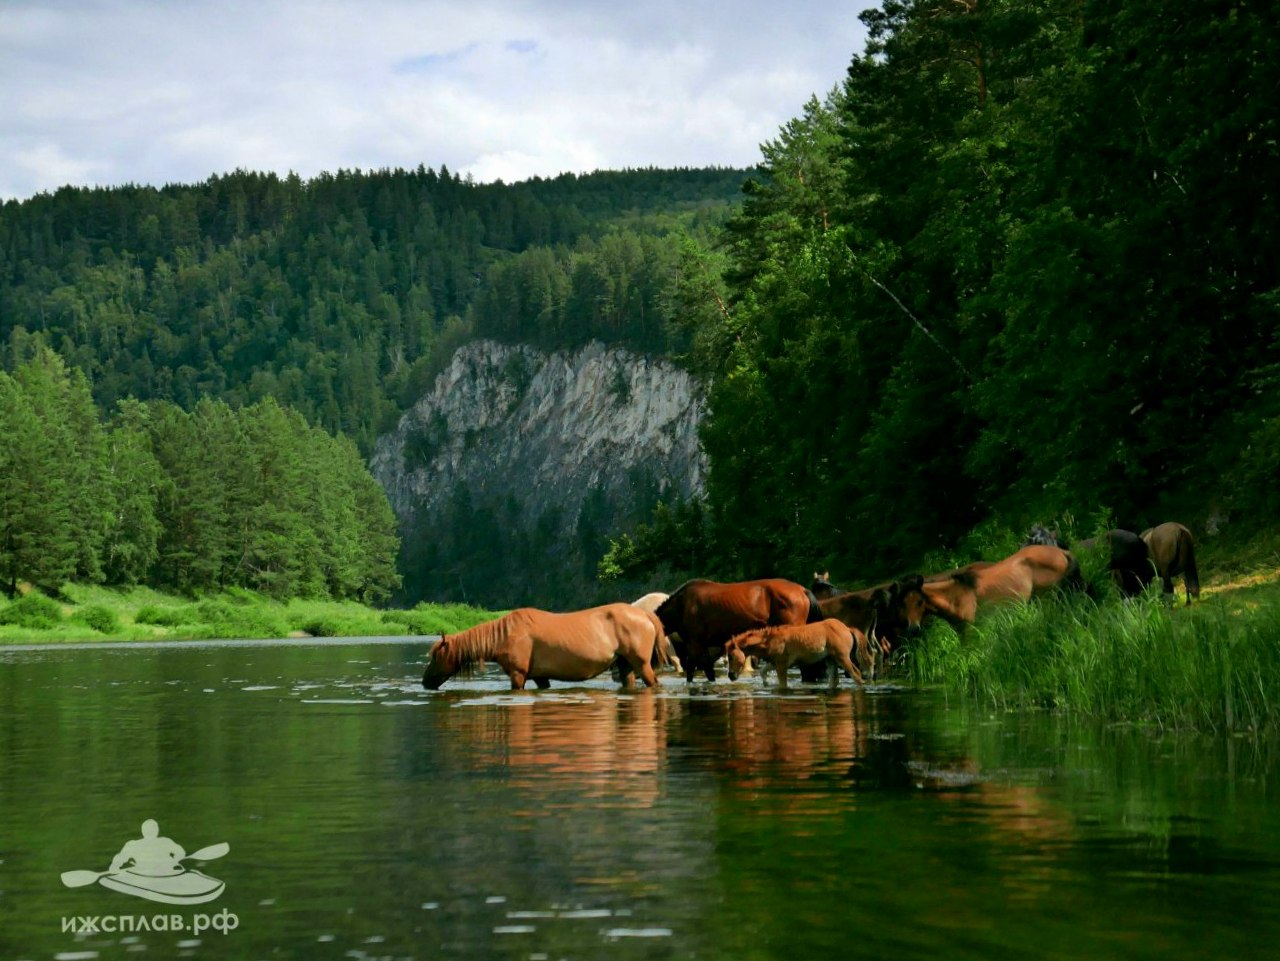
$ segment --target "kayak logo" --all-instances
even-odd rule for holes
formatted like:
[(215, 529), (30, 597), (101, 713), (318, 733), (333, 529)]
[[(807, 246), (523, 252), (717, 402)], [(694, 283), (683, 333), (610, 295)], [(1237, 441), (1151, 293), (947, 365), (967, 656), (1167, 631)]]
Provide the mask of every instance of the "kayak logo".
[(189, 854), (173, 840), (160, 836), (158, 822), (150, 818), (141, 824), (141, 837), (127, 841), (105, 871), (73, 870), (60, 875), (64, 886), (75, 888), (97, 883), (112, 890), (158, 902), (175, 905), (204, 903), (216, 899), (225, 887), (223, 882), (191, 867), (186, 867), (183, 862), (212, 860), (228, 854), (229, 845), (224, 842), (207, 846)]

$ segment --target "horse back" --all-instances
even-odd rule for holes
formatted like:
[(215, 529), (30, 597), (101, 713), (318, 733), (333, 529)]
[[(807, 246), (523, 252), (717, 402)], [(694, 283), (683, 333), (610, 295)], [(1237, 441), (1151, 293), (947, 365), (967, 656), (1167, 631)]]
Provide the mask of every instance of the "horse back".
[(863, 596), (863, 592), (852, 592), (835, 596), (818, 602), (819, 611), (823, 618), (833, 618), (850, 627), (854, 627), (865, 632), (872, 630), (876, 626), (877, 612), (876, 606), (871, 597)]

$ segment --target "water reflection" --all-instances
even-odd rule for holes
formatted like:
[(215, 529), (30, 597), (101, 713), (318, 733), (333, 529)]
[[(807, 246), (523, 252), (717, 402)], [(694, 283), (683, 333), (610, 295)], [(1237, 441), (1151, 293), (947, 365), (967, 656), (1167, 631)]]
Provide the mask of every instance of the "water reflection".
[[(606, 681), (513, 694), (502, 677), (483, 674), (431, 695), (420, 690), (421, 645), (7, 652), (0, 669), (0, 960), (94, 951), (101, 957), (511, 958), (820, 957), (840, 950), (900, 958), (1024, 956), (1200, 958), (1203, 930), (1214, 929), (1218, 951), (1257, 955), (1280, 938), (1280, 813), (1274, 804), (1275, 746), (1099, 728), (1041, 714), (990, 715), (948, 703), (939, 695), (883, 687), (797, 688), (784, 696), (751, 682), (619, 693)], [(191, 838), (226, 838), (232, 851), (218, 863), (224, 904), (242, 916), (242, 928), (221, 940), (157, 934), (73, 937), (58, 930), (62, 915), (126, 910), (112, 891), (62, 889), (59, 872), (105, 865), (117, 837), (149, 816)]]

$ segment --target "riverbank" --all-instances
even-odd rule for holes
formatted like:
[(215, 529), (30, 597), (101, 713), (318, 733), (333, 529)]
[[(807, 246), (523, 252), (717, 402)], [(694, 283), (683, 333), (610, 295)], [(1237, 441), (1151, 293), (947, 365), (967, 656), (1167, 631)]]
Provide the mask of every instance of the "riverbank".
[(233, 590), (196, 599), (173, 596), (142, 587), (121, 591), (102, 587), (68, 584), (59, 600), (31, 591), (12, 601), (0, 601), (0, 644), (117, 641), (190, 640), (221, 638), (252, 638), (398, 636), (432, 635), (457, 631), (496, 617), (495, 613), (462, 604), (422, 604), (407, 610), (377, 610), (357, 603), (298, 599), (282, 602), (249, 591)]
[(1111, 597), (1096, 601), (1081, 595), (1049, 595), (1031, 604), (988, 609), (961, 637), (944, 624), (933, 625), (905, 657), (909, 673), (915, 684), (941, 686), (1001, 709), (1036, 707), (1070, 711), (1107, 721), (1148, 723), (1163, 728), (1239, 733), (1280, 730), (1280, 582), (1257, 575), (1243, 582), (1206, 589), (1199, 602), (1170, 608), (1156, 591), (1129, 601)]

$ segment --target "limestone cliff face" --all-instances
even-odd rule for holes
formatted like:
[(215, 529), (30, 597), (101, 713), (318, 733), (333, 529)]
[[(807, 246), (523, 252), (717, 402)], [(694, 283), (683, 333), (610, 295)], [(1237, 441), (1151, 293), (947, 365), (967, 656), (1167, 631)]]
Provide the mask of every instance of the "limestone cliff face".
[(463, 490), (471, 505), (483, 505), (530, 525), (549, 516), (564, 537), (572, 534), (589, 497), (596, 526), (634, 510), (637, 496), (687, 497), (702, 490), (706, 465), (696, 437), (703, 402), (693, 377), (673, 365), (595, 343), (571, 353), (544, 353), (529, 347), (476, 341), (461, 347), (428, 393), (403, 416), (395, 431), (378, 440), (370, 466), (405, 526), (426, 532)]

